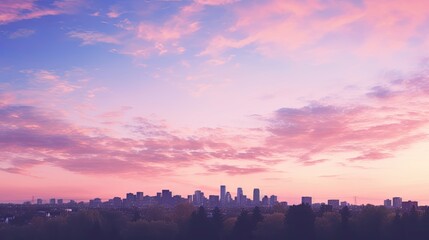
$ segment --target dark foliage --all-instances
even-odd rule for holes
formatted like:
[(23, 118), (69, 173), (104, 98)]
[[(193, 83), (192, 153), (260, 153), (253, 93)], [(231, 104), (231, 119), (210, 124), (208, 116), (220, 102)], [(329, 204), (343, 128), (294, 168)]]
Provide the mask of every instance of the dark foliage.
[[(256, 207), (251, 211), (245, 209), (240, 212), (238, 216), (235, 210), (222, 210), (218, 208), (208, 211), (202, 207), (196, 208), (185, 203), (170, 210), (155, 205), (146, 209), (119, 209), (115, 210), (99, 209), (93, 210), (83, 209), (73, 212), (63, 212), (59, 211), (52, 217), (47, 217), (35, 211), (24, 211), (8, 223), (0, 223), (0, 240), (7, 240), (95, 240), (144, 240), (158, 239), (179, 240), (183, 239), (190, 240), (196, 239), (213, 240), (275, 240), (279, 239), (290, 240), (424, 240), (429, 239), (429, 209), (412, 209), (408, 211), (397, 211), (369, 205), (351, 209), (347, 207), (337, 210), (314, 213), (309, 205), (290, 206), (285, 214), (277, 212), (270, 212)], [(0, 208), (0, 217), (10, 217), (10, 212), (3, 212)]]
[(303, 205), (291, 206), (286, 214), (285, 222), (288, 239), (297, 240), (301, 239), (305, 239), (310, 240), (315, 239), (315, 216), (310, 206), (302, 204)]

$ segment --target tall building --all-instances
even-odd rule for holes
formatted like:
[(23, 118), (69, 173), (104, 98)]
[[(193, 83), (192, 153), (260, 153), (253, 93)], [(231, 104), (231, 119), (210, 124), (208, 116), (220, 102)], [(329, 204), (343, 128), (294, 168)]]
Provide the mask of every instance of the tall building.
[(331, 207), (334, 209), (338, 209), (340, 206), (340, 201), (337, 199), (330, 199), (329, 201), (328, 199), (327, 205), (333, 206)]
[(202, 206), (204, 203), (204, 193), (200, 190), (196, 190), (193, 197), (193, 201), (194, 205), (198, 206)]
[(63, 204), (63, 199), (58, 199), (57, 202), (57, 204), (61, 204), (59, 205)]
[(255, 188), (253, 192), (253, 203), (256, 207), (257, 206), (260, 204), (260, 190), (257, 188)]
[(418, 202), (416, 201), (405, 201), (407, 202), (402, 202), (402, 207), (403, 211), (409, 212), (414, 209), (415, 210), (419, 209), (418, 208)]
[(262, 199), (262, 203), (261, 201), (262, 206), (267, 207), (269, 206), (269, 198), (265, 195)]
[(229, 205), (229, 203), (230, 205), (232, 201), (232, 197), (230, 193), (231, 192), (226, 192), (225, 197), (225, 204)]
[(241, 187), (238, 187), (237, 190), (237, 200), (236, 204), (240, 206), (244, 203), (243, 195), (243, 191)]
[(95, 198), (92, 200), (90, 200), (89, 205), (90, 207), (99, 208), (102, 206), (102, 200), (99, 198)]
[(142, 192), (137, 192), (136, 195), (136, 197), (138, 201), (142, 201), (144, 196), (144, 193)]
[(137, 196), (132, 193), (127, 193), (126, 196), (127, 201), (130, 202), (135, 202), (136, 198), (136, 197)]
[(162, 189), (161, 202), (163, 204), (171, 204), (172, 202), (172, 192), (170, 190), (166, 189), (164, 189), (163, 191)]
[(218, 207), (219, 205), (219, 196), (215, 195), (209, 195), (209, 206), (212, 207)]
[(392, 206), (392, 200), (388, 199), (384, 200), (384, 207), (389, 208), (393, 207)]
[(398, 209), (402, 207), (402, 198), (400, 197), (393, 197), (393, 208), (394, 208)]
[(112, 201), (113, 205), (115, 208), (119, 208), (122, 207), (122, 199), (119, 197), (114, 197)]
[(39, 198), (38, 200), (37, 198), (37, 204), (39, 205), (43, 204), (43, 200)]
[(225, 204), (226, 187), (225, 185), (221, 185), (220, 188), (220, 200), (221, 204)]
[(49, 202), (51, 204), (56, 204), (56, 199), (55, 198), (51, 198)]
[(312, 204), (312, 197), (308, 196), (303, 196), (302, 199), (301, 203), (304, 205), (308, 205), (311, 206)]
[(271, 195), (269, 199), (269, 206), (271, 206), (271, 207), (277, 204), (278, 203), (277, 198), (277, 196), (273, 195)]
[(170, 190), (166, 189), (163, 189), (161, 195), (162, 193), (162, 198), (164, 198), (168, 199), (172, 198), (172, 192)]

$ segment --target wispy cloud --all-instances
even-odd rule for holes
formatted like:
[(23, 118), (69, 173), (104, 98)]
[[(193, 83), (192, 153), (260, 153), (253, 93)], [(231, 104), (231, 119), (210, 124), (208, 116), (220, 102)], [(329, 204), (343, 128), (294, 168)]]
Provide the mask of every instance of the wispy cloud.
[(234, 3), (240, 1), (238, 0), (195, 0), (196, 3), (207, 5), (211, 5), (215, 6), (220, 5), (225, 5)]
[(23, 72), (29, 75), (32, 82), (40, 84), (45, 84), (48, 88), (51, 93), (56, 93), (63, 94), (72, 92), (81, 87), (79, 86), (71, 83), (67, 80), (64, 77), (60, 76), (53, 71), (45, 70), (26, 70)]
[(99, 43), (119, 44), (120, 40), (117, 37), (108, 35), (102, 33), (91, 31), (72, 31), (68, 33), (69, 36), (73, 38), (77, 38), (81, 40), (82, 41), (82, 45), (92, 45), (98, 43)]
[[(421, 33), (421, 27), (428, 19), (427, 3), (423, 1), (416, 1), (411, 4), (399, 0), (391, 1), (363, 1), (359, 4), (355, 1), (327, 2), (312, 0), (304, 2), (300, 1), (294, 1), (271, 0), (263, 2), (252, 2), (248, 4), (242, 4), (234, 8), (236, 20), (229, 29), (212, 37), (202, 54), (218, 55), (230, 49), (241, 48), (252, 45), (253, 49), (264, 55), (275, 56), (287, 54), (291, 57), (297, 58), (302, 56), (313, 57), (325, 57), (342, 50), (358, 55), (367, 55), (391, 53), (406, 48), (411, 48), (422, 45), (425, 40), (420, 38), (428, 36)], [(337, 45), (340, 39), (342, 45)]]
[(0, 3), (0, 25), (18, 21), (39, 18), (46, 16), (50, 16), (55, 15), (72, 13), (76, 11), (78, 8), (84, 4), (84, 2), (79, 0), (74, 1), (70, 0), (55, 0), (52, 4), (48, 5), (43, 5), (35, 0), (5, 0)]
[(416, 142), (420, 142), (427, 138), (425, 130), (429, 123), (429, 113), (423, 106), (429, 103), (428, 84), (428, 71), (424, 70), (420, 73), (411, 75), (399, 80), (392, 81), (382, 90), (382, 94), (374, 94), (374, 88), (365, 96), (361, 99), (361, 104), (345, 105), (323, 104), (323, 101), (310, 104), (300, 108), (282, 108), (277, 110), (272, 118), (268, 118), (269, 124), (267, 130), (273, 134), (267, 138), (268, 145), (276, 148), (280, 151), (287, 149), (288, 154), (297, 158), (306, 165), (312, 165), (317, 158), (326, 154), (333, 155), (337, 153), (347, 153), (355, 156), (348, 158), (352, 161), (377, 160), (393, 157), (395, 152), (408, 147)]
[(106, 15), (110, 18), (118, 18), (122, 13), (119, 9), (119, 7), (117, 6), (112, 6), (111, 8), (110, 6), (108, 13)]
[(272, 170), (264, 166), (249, 166), (243, 167), (243, 166), (223, 165), (213, 165), (208, 167), (208, 172), (218, 173), (222, 173), (230, 175), (244, 175), (261, 173), (265, 172), (269, 172)]
[[(0, 107), (0, 148), (3, 153), (2, 158), (5, 165), (4, 171), (24, 173), (33, 167), (39, 165), (53, 165), (70, 171), (88, 174), (118, 174), (137, 173), (146, 175), (156, 175), (168, 173), (171, 169), (197, 165), (203, 163), (208, 164), (210, 160), (219, 158), (235, 160), (246, 159), (253, 160), (261, 155), (261, 149), (237, 149), (225, 142), (217, 142), (203, 136), (180, 136), (163, 124), (150, 123), (147, 119), (139, 119), (132, 128), (139, 135), (134, 138), (121, 138), (109, 136), (100, 129), (85, 128), (71, 124), (56, 117), (56, 113), (29, 106), (8, 105)], [(249, 174), (263, 171), (263, 165), (246, 169), (230, 167), (224, 170), (229, 174)], [(21, 160), (29, 155), (34, 161), (30, 162)], [(208, 170), (212, 172), (216, 167), (208, 166)]]
[(21, 28), (9, 34), (9, 38), (12, 39), (21, 38), (25, 38), (30, 36), (34, 34), (36, 31), (32, 29)]
[(111, 49), (111, 52), (120, 54), (129, 55), (135, 57), (148, 57), (153, 55), (176, 54), (181, 54), (185, 52), (186, 48), (183, 39), (197, 32), (201, 26), (200, 22), (196, 16), (204, 9), (204, 5), (197, 3), (191, 3), (187, 5), (183, 5), (178, 8), (176, 13), (171, 15), (164, 20), (155, 22), (153, 21), (141, 21), (136, 20), (132, 21), (127, 18), (121, 19), (121, 15), (117, 7), (110, 8), (109, 17), (119, 20), (113, 25), (120, 29), (119, 34), (111, 35), (97, 32), (74, 31), (68, 34), (71, 37), (80, 38), (84, 45), (94, 44), (98, 42), (103, 43), (111, 43), (118, 44), (117, 48)]
[[(387, 80), (363, 93), (358, 102), (354, 104), (349, 104), (341, 98), (329, 103), (319, 100), (300, 107), (286, 107), (278, 109), (270, 115), (258, 117), (266, 124), (263, 128), (255, 129), (204, 128), (182, 131), (169, 126), (166, 121), (161, 121), (140, 117), (123, 124), (127, 137), (116, 136), (100, 127), (89, 128), (74, 124), (64, 118), (60, 109), (51, 109), (43, 105), (22, 104), (18, 98), (2, 92), (0, 96), (0, 147), (2, 163), (1, 168), (9, 172), (23, 173), (35, 166), (46, 164), (85, 174), (116, 174), (139, 173), (149, 175), (164, 174), (167, 170), (191, 167), (202, 167), (209, 173), (220, 171), (230, 175), (253, 174), (273, 171), (273, 165), (285, 161), (296, 161), (304, 167), (330, 163), (334, 158), (337, 163), (340, 155), (343, 162), (341, 166), (356, 167), (347, 163), (367, 162), (395, 157), (396, 152), (428, 139), (426, 128), (429, 123), (429, 111), (426, 107), (429, 103), (429, 70), (425, 68), (418, 72), (401, 77)], [(76, 91), (80, 86), (68, 80), (67, 75), (50, 70), (29, 70), (24, 71), (35, 85), (44, 85), (51, 92), (64, 95)], [(119, 123), (121, 118), (129, 111), (128, 106), (97, 114), (98, 123), (115, 121)]]

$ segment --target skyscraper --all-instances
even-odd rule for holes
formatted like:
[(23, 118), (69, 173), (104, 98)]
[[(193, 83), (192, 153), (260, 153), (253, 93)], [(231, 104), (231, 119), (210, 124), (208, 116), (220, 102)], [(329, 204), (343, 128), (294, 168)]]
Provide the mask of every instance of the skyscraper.
[(384, 207), (389, 208), (393, 207), (392, 206), (392, 200), (388, 199), (384, 200)]
[(172, 202), (172, 192), (170, 190), (166, 189), (162, 190), (162, 195), (161, 199), (163, 199), (160, 201), (164, 204), (171, 204)]
[(136, 195), (136, 197), (138, 201), (142, 201), (144, 196), (144, 193), (142, 192), (137, 192)]
[(402, 208), (402, 198), (400, 197), (393, 197), (393, 207), (399, 209), (397, 208)]
[(131, 203), (134, 202), (135, 202), (136, 198), (136, 196), (132, 193), (128, 193), (127, 192), (126, 197), (127, 202)]
[(312, 203), (312, 197), (308, 196), (303, 196), (302, 199), (302, 204), (305, 205), (310, 205), (311, 207)]
[(202, 206), (204, 203), (204, 193), (200, 190), (196, 190), (193, 197), (193, 201), (194, 205), (198, 206)]
[(242, 205), (243, 201), (244, 203), (243, 198), (243, 191), (241, 187), (238, 187), (237, 190), (237, 205), (240, 205), (238, 206)]
[(331, 199), (327, 201), (327, 205), (328, 205), (332, 206), (333, 209), (338, 209), (340, 206), (340, 201), (337, 199)]
[(225, 195), (225, 204), (229, 205), (232, 201), (232, 197), (230, 193), (231, 192), (227, 192)]
[(269, 206), (271, 207), (277, 204), (278, 203), (277, 196), (275, 195), (271, 195), (269, 199)]
[(215, 195), (209, 195), (209, 206), (212, 207), (217, 207), (219, 204), (219, 196)]
[(408, 212), (410, 212), (412, 209), (417, 210), (418, 208), (418, 202), (416, 201), (412, 201), (408, 200), (410, 201), (402, 202), (402, 207), (403, 211)]
[(255, 188), (253, 192), (253, 203), (256, 207), (257, 206), (260, 204), (260, 190), (257, 188)]
[(225, 204), (226, 187), (225, 185), (221, 185), (220, 188), (220, 202), (221, 204)]
[(268, 196), (265, 195), (262, 199), (262, 206), (267, 207), (269, 206), (269, 200)]

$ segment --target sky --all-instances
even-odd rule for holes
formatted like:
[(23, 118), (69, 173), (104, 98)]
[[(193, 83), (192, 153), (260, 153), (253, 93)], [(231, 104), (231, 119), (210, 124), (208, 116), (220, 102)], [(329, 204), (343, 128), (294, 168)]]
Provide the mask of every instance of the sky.
[(315, 202), (337, 199), (359, 204), (367, 203), (381, 204), (384, 199), (399, 196), (406, 200), (417, 200), (421, 204), (429, 204), (429, 124), (429, 1), (423, 0), (266, 0), (124, 0), (120, 1), (72, 0), (1, 0), (0, 5), (0, 202), (22, 202), (34, 198), (60, 198), (82, 201), (97, 197), (106, 199), (142, 190), (146, 195), (154, 195), (163, 188), (185, 196), (200, 188), (206, 195), (219, 194), (219, 185), (224, 184), (234, 197), (239, 186), (250, 198), (254, 188), (261, 188), (261, 196), (275, 194), (282, 201), (299, 204), (301, 196), (311, 195)]

